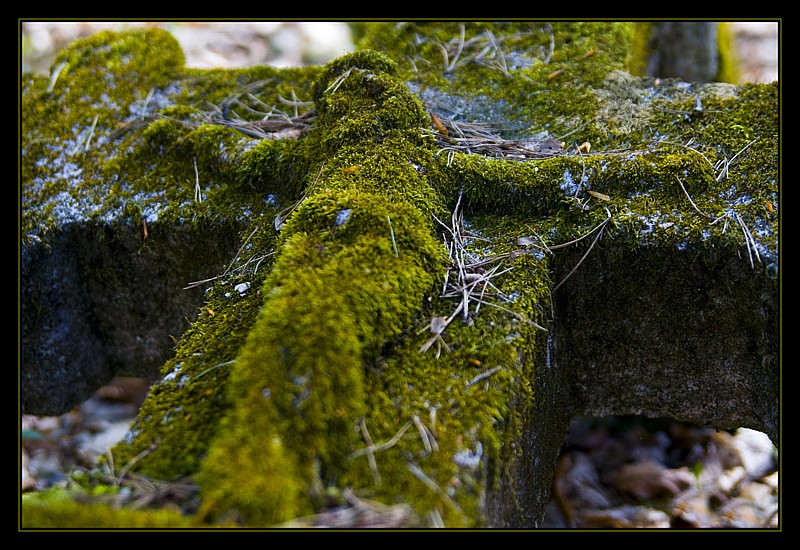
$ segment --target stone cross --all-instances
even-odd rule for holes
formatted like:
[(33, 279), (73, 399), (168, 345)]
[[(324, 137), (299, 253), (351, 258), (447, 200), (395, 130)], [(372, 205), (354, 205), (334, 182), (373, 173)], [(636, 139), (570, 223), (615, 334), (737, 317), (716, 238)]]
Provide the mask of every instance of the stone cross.
[(187, 71), (175, 40), (160, 30), (105, 33), (75, 43), (57, 58), (50, 79), (22, 79), (21, 402), (25, 414), (58, 414), (79, 403), (116, 374), (157, 377), (129, 435), (112, 451), (116, 467), (167, 481), (192, 476), (201, 490), (197, 521), (252, 526), (280, 525), (356, 496), (408, 507), (407, 525), (536, 527), (543, 515), (560, 446), (574, 417), (630, 414), (668, 417), (722, 429), (749, 427), (766, 432), (777, 445), (779, 432), (778, 126), (777, 85), (698, 85), (633, 78), (622, 71), (624, 24), (514, 26), (400, 25), (368, 31), (359, 50), (318, 68)]

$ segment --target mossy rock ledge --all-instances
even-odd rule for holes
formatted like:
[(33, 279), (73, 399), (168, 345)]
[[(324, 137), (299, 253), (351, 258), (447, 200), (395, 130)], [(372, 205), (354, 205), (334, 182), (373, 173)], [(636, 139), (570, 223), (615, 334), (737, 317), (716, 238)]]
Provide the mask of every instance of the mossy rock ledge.
[[(779, 116), (777, 83), (738, 86), (631, 77), (626, 71), (632, 34), (631, 24), (605, 23), (369, 23), (359, 28), (359, 49), (318, 68), (186, 69), (178, 43), (164, 31), (104, 32), (76, 42), (57, 56), (50, 78), (22, 78), (21, 410), (33, 414), (60, 414), (118, 374), (157, 378), (128, 435), (93, 472), (76, 473), (68, 489), (23, 496), (22, 527), (278, 527), (282, 526), (503, 527), (536, 528), (542, 517), (561, 443), (576, 415), (638, 415), (673, 418), (720, 429), (750, 427), (779, 441)], [(131, 476), (175, 484), (144, 508), (120, 489)]]

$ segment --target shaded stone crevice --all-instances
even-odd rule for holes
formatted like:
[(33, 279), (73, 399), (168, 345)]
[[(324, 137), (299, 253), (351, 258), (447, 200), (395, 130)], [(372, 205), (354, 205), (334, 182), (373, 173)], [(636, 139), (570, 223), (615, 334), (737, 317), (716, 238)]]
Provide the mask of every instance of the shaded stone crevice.
[(51, 236), (49, 246), (24, 247), (21, 254), (22, 280), (20, 299), (20, 363), (26, 367), (20, 370), (22, 413), (45, 415), (59, 415), (91, 396), (100, 384), (109, 381), (112, 376), (104, 356), (102, 343), (97, 331), (89, 296), (83, 281), (81, 268), (74, 252), (69, 227), (57, 235)]

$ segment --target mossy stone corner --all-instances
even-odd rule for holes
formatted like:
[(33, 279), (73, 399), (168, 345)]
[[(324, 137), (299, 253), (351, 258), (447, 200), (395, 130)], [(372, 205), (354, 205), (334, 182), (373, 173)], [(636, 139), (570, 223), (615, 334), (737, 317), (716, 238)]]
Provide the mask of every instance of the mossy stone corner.
[[(31, 78), (23, 85), (23, 257), (31, 274), (51, 271), (70, 257), (76, 301), (55, 300), (52, 276), (27, 288), (23, 303), (47, 320), (51, 310), (68, 312), (92, 333), (89, 311), (128, 295), (128, 282), (146, 262), (102, 292), (78, 280), (96, 280), (95, 264), (118, 274), (127, 260), (184, 234), (185, 255), (152, 255), (162, 284), (203, 280), (203, 295), (163, 314), (195, 318), (173, 352), (160, 355), (163, 368), (127, 438), (113, 449), (113, 464), (137, 475), (173, 480), (189, 476), (200, 486), (200, 502), (180, 502), (191, 525), (307, 525), (312, 514), (345, 504), (349, 495), (403, 508), (402, 526), (535, 527), (543, 515), (557, 455), (571, 420), (581, 414), (637, 414), (672, 417), (718, 428), (753, 427), (778, 440), (778, 148), (777, 85), (726, 86), (631, 78), (623, 70), (632, 34), (629, 24), (365, 24), (359, 50), (318, 68), (203, 71), (185, 69), (173, 39), (160, 32), (110, 34), (74, 45), (61, 56), (84, 68), (49, 81)], [(313, 123), (298, 136), (251, 136), (208, 106), (278, 106), (285, 97), (297, 97)], [(92, 262), (69, 251), (77, 235), (90, 233), (128, 244)], [(160, 41), (168, 59), (140, 89), (145, 61), (136, 56), (135, 40)], [(76, 123), (56, 107), (76, 103), (81, 121), (98, 108), (94, 145), (76, 129), (67, 140), (62, 132)], [(34, 323), (23, 324), (30, 347), (42, 381), (53, 364), (40, 344), (58, 329), (34, 338)], [(122, 96), (106, 102), (88, 75), (101, 74)], [(95, 347), (100, 350), (136, 338), (108, 331)], [(563, 135), (563, 148), (542, 153), (541, 145)], [(34, 526), (43, 513), (32, 504), (23, 511)], [(501, 129), (462, 135), (481, 122)], [(69, 172), (48, 166), (54, 159), (77, 167)], [(78, 214), (63, 220), (66, 195)]]

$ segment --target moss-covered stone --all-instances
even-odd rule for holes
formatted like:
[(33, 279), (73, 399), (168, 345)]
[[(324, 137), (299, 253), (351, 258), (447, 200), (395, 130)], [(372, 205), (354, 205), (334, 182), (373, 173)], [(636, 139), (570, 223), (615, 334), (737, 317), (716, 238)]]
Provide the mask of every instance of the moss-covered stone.
[[(220, 273), (231, 260), (254, 220), (263, 215), (269, 220), (300, 195), (294, 173), (302, 167), (285, 147), (281, 159), (267, 153), (269, 143), (210, 122), (213, 107), (234, 101), (246, 89), (264, 89), (263, 101), (278, 104), (278, 97), (308, 97), (318, 68), (282, 70), (280, 82), (267, 86), (279, 71), (262, 66), (245, 71), (187, 70), (177, 41), (166, 31), (153, 29), (124, 33), (102, 33), (74, 43), (55, 59), (51, 78), (22, 76), (22, 170), (21, 207), (22, 269), (29, 281), (23, 290), (23, 411), (33, 414), (58, 415), (89, 397), (98, 386), (116, 375), (156, 376), (174, 350), (174, 341), (191, 325), (204, 298), (202, 286), (186, 286)], [(259, 182), (282, 182), (267, 193), (259, 191)]]
[[(200, 484), (201, 503), (190, 521), (212, 525), (274, 526), (344, 503), (344, 490), (387, 504), (410, 505), (419, 526), (535, 526), (542, 516), (559, 447), (572, 417), (587, 412), (661, 414), (727, 428), (733, 423), (777, 434), (778, 84), (737, 86), (633, 78), (623, 71), (633, 35), (630, 23), (364, 24), (358, 51), (316, 68), (201, 71), (184, 69), (166, 35), (111, 35), (73, 45), (61, 58), (83, 57), (86, 74), (65, 73), (51, 83), (27, 76), (23, 84), (23, 244), (32, 256), (65, 232), (64, 201), (78, 205), (69, 221), (105, 223), (118, 233), (151, 226), (144, 250), (162, 229), (227, 227), (230, 261), (207, 276), (191, 328), (180, 337), (127, 438), (113, 449), (114, 463), (138, 474), (171, 481), (189, 475)], [(103, 95), (89, 75), (123, 66), (106, 48), (143, 38), (163, 40), (168, 59), (149, 80), (139, 77), (141, 58), (106, 79), (125, 92), (97, 118), (93, 135), (81, 124)], [(312, 124), (299, 138), (254, 137), (244, 122), (258, 120), (242, 106), (278, 105), (293, 92), (305, 99)], [(524, 144), (522, 157), (501, 147), (484, 154), (479, 139), (453, 133), (482, 122), (499, 144)], [(696, 403), (706, 385), (729, 372), (730, 391), (712, 393), (715, 412)], [(536, 148), (555, 139), (564, 145), (543, 154)], [(29, 299), (46, 319), (47, 301)], [(679, 394), (693, 398), (682, 411)], [(675, 351), (690, 335), (691, 347)], [(697, 288), (707, 292), (695, 305)], [(36, 517), (47, 509), (27, 508)]]

